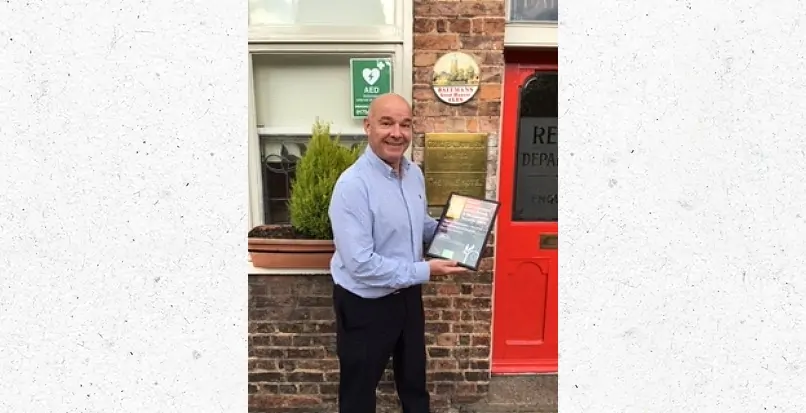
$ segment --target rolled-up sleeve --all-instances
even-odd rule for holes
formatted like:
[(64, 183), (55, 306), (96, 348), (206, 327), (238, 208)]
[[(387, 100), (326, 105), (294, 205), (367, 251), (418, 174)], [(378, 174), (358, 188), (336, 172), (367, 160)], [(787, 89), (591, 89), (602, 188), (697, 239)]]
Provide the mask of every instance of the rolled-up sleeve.
[(404, 288), (412, 285), (426, 283), (430, 278), (430, 270), (428, 262), (408, 262), (383, 256), (376, 253), (372, 233), (373, 220), (369, 205), (368, 190), (360, 180), (354, 179), (338, 180), (334, 189), (329, 209), (329, 215), (332, 226), (336, 251), (345, 268), (355, 280), (363, 284), (374, 287)]

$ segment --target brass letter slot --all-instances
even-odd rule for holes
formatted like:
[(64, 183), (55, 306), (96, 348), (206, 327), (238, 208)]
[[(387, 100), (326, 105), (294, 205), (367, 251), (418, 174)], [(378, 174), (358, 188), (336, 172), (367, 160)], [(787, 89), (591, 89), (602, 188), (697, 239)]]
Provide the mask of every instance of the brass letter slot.
[(540, 249), (553, 250), (558, 249), (558, 236), (555, 232), (555, 234), (540, 234)]

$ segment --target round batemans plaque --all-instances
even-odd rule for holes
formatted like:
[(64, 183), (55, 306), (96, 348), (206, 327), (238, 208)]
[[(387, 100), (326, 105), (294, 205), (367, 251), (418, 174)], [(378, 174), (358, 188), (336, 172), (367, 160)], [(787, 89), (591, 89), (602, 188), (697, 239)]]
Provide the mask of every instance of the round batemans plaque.
[(432, 84), (433, 89), (437, 97), (442, 101), (448, 104), (455, 105), (460, 105), (467, 102), (473, 98), (479, 88), (480, 70), (473, 57), (467, 54), (458, 52), (451, 52), (440, 57), (434, 65)]

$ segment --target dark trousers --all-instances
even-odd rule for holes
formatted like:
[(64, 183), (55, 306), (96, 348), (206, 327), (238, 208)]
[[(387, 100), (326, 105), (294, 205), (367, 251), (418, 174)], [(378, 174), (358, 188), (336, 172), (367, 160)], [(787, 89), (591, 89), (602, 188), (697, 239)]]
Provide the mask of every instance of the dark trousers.
[(378, 299), (366, 299), (356, 295), (339, 286), (335, 286), (333, 295), (337, 326), (337, 352), (340, 366), (339, 413), (376, 413), (376, 390), (389, 359), (393, 357), (393, 369), (397, 393), (402, 405), (403, 413), (428, 413), (430, 400), (426, 385), (426, 360), (424, 330), (425, 322), (421, 286), (414, 286)]

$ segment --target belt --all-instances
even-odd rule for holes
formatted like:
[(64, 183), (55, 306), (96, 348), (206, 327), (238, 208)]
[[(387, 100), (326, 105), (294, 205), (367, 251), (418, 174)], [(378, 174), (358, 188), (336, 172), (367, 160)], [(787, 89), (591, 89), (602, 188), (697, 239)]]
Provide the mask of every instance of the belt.
[(405, 287), (396, 290), (389, 294), (387, 295), (395, 295), (400, 294), (400, 293), (410, 289), (413, 287)]
[[(379, 297), (375, 297), (374, 299), (378, 299), (395, 295), (397, 295), (411, 287), (408, 287), (404, 288), (398, 289), (388, 294)], [(347, 293), (355, 296), (359, 298), (364, 298), (350, 291), (342, 286), (338, 284), (334, 284), (334, 287)]]

